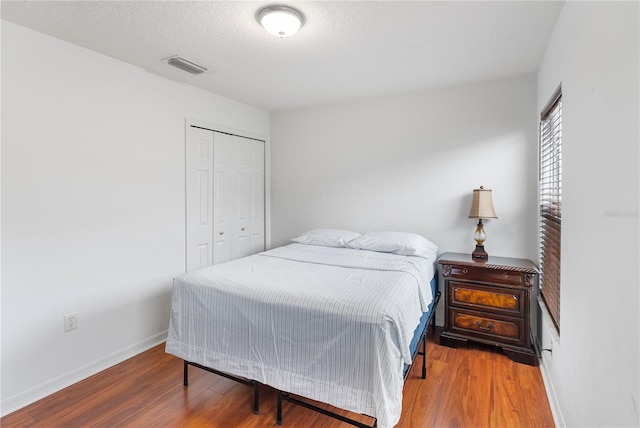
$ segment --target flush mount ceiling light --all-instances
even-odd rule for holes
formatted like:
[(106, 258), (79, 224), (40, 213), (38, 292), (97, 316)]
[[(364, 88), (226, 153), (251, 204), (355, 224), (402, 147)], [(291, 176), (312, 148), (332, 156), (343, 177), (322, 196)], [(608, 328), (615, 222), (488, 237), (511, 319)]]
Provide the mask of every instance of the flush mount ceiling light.
[(300, 11), (291, 7), (280, 5), (271, 5), (259, 10), (256, 17), (258, 22), (270, 33), (281, 38), (287, 37), (296, 33), (304, 23), (304, 17)]

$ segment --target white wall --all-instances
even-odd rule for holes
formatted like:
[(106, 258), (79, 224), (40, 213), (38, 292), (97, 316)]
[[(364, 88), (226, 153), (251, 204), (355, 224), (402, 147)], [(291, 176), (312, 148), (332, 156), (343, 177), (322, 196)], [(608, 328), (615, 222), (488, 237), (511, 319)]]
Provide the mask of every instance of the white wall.
[(471, 252), (475, 246), (472, 236), (477, 220), (468, 219), (472, 190), (481, 185), (493, 189), (494, 205), (499, 219), (485, 221), (487, 240), (485, 246), (489, 254), (535, 259), (537, 252), (537, 151), (536, 84), (533, 75), (518, 78), (379, 98), (353, 103), (272, 113), (272, 243), (281, 245), (303, 230), (318, 227), (344, 228), (362, 232), (369, 230), (400, 230), (420, 233), (439, 245), (441, 251)]
[(543, 346), (553, 348), (552, 353), (544, 352), (544, 369), (556, 395), (561, 424), (568, 426), (638, 426), (640, 405), (639, 350), (640, 327), (639, 274), (639, 116), (639, 2), (566, 2), (539, 71), (538, 82), (538, 112), (561, 82), (563, 91), (563, 186), (561, 290), (561, 323), (559, 340), (555, 342), (547, 325), (543, 323)]
[[(188, 117), (268, 136), (270, 113), (153, 75), (141, 69), (2, 20), (2, 310), (1, 399), (4, 414), (163, 340), (167, 330), (172, 277), (184, 271), (185, 255), (184, 170), (184, 123)], [(78, 313), (78, 329), (63, 333), (63, 314)]]

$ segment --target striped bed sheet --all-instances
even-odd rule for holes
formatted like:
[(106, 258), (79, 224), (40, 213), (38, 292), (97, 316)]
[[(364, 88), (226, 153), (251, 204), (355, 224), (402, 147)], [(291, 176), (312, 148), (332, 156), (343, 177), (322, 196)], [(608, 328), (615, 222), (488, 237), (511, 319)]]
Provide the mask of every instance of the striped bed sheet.
[(414, 331), (433, 299), (429, 282), (435, 272), (435, 260), (360, 250), (296, 244), (291, 244), (251, 256), (187, 273), (174, 280), (169, 328), (166, 351), (182, 359), (259, 382), (290, 393), (377, 418), (379, 428), (391, 427), (397, 423), (401, 414), (404, 365), (411, 363), (410, 346)]

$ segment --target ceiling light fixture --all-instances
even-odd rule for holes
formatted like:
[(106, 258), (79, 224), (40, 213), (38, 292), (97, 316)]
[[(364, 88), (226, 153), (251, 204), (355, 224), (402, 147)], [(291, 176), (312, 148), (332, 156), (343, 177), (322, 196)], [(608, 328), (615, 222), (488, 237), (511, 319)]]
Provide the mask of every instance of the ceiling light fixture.
[(299, 11), (291, 7), (280, 5), (270, 5), (259, 10), (256, 16), (258, 22), (270, 33), (278, 37), (282, 38), (290, 36), (294, 34), (300, 29), (304, 22), (304, 15)]

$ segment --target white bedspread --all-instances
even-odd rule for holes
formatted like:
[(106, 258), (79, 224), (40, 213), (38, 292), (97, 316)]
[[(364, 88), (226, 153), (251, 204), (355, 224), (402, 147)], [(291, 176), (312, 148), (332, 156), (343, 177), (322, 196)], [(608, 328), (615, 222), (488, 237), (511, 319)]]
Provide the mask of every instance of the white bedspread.
[(403, 364), (411, 361), (409, 346), (414, 331), (432, 299), (429, 283), (434, 274), (434, 260), (359, 250), (292, 244), (255, 255), (191, 272), (176, 278), (173, 285), (171, 315), (166, 351), (183, 359), (222, 371), (255, 380), (278, 389), (377, 418), (379, 428), (391, 427), (397, 423), (401, 414), (403, 379)]

